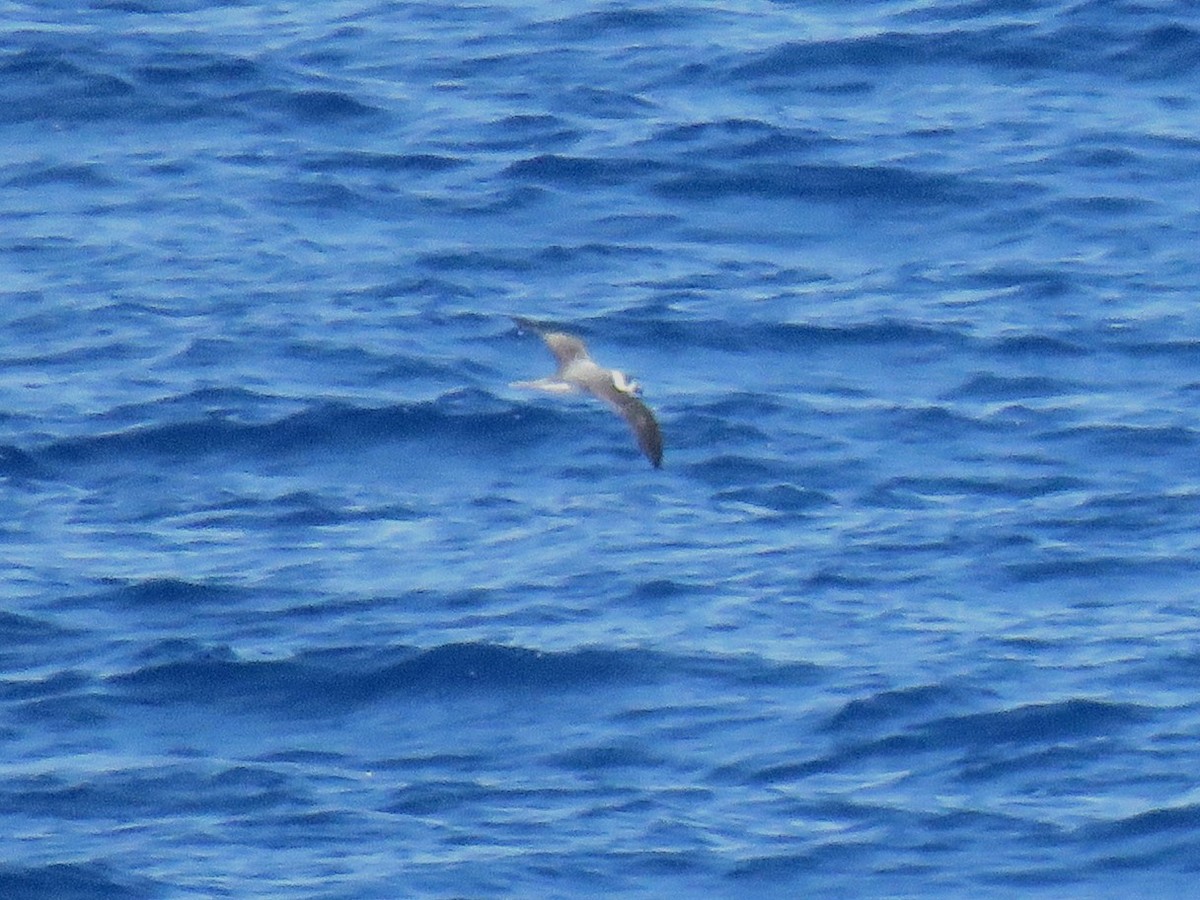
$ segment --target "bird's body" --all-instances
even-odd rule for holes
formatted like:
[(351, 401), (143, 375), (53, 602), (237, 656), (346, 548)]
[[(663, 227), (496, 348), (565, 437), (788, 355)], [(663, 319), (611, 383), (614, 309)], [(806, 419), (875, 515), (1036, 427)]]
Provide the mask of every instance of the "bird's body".
[(640, 386), (618, 370), (607, 369), (594, 362), (580, 338), (563, 332), (547, 331), (525, 319), (514, 319), (519, 326), (539, 334), (558, 361), (558, 369), (555, 376), (534, 381), (516, 382), (512, 386), (541, 390), (553, 393), (566, 393), (581, 389), (604, 402), (625, 419), (633, 431), (639, 447), (656, 468), (661, 467), (663, 450), (661, 431), (652, 412), (639, 398)]

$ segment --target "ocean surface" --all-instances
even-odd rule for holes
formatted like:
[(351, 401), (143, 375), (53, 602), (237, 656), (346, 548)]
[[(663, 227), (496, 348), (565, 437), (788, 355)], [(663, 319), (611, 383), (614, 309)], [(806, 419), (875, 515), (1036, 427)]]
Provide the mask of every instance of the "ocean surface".
[[(1200, 878), (1200, 17), (1195, 4), (1103, 0), (976, 2), (512, 2), (0, 2), (0, 889), (1, 898), (973, 897), (1193, 897)], [(651, 468), (621, 420), (596, 401), (511, 388), (554, 371), (548, 350), (509, 316), (549, 323), (584, 337), (597, 360), (636, 377), (666, 436), (664, 468)]]

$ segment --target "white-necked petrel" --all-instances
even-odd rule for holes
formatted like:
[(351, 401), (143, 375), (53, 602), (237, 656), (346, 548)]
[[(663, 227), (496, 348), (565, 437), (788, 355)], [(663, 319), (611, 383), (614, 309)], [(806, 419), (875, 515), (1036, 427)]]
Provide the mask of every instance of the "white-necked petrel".
[(663, 451), (662, 434), (653, 413), (639, 398), (640, 386), (619, 370), (602, 368), (590, 357), (584, 344), (579, 338), (563, 332), (548, 330), (527, 319), (514, 317), (514, 321), (521, 328), (534, 332), (541, 337), (557, 360), (558, 368), (554, 377), (512, 383), (512, 387), (535, 389), (553, 393), (569, 393), (581, 388), (606, 403), (629, 423), (640, 448), (656, 469), (661, 467)]

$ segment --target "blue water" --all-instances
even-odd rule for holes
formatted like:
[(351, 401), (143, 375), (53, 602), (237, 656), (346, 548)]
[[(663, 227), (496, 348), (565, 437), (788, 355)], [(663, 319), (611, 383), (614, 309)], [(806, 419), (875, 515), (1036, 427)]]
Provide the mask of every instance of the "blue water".
[[(1190, 4), (1120, 2), (616, 3), (65, 3), (7, 2), (0, 20), (0, 382), (0, 895), (5, 898), (786, 897), (1193, 897), (1200, 868), (1200, 253), (1200, 16)], [(551, 356), (511, 315), (555, 323), (586, 338), (596, 358), (639, 379), (666, 435), (665, 468), (652, 469), (619, 419), (594, 401), (523, 393), (509, 384), (550, 374)]]

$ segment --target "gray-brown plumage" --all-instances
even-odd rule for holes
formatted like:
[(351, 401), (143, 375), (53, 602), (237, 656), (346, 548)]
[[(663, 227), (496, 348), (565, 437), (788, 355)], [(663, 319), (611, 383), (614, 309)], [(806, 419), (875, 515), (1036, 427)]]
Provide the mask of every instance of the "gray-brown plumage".
[(663, 452), (661, 430), (651, 410), (639, 399), (640, 387), (618, 370), (605, 369), (592, 360), (580, 339), (567, 333), (547, 330), (526, 319), (513, 318), (519, 327), (532, 331), (541, 337), (558, 362), (558, 369), (554, 377), (515, 383), (511, 386), (542, 390), (553, 393), (564, 393), (582, 389), (606, 403), (628, 423), (641, 450), (656, 468), (661, 467)]

